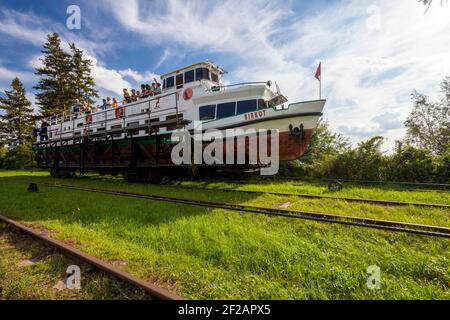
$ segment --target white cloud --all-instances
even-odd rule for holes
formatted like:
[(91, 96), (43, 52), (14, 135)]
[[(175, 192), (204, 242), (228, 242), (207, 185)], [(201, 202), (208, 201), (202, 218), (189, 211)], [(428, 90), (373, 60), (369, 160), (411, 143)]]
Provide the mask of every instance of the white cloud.
[[(279, 83), (283, 93), (292, 101), (313, 99), (318, 97), (318, 84), (313, 75), (319, 61), (323, 62), (323, 94), (328, 100), (325, 114), (333, 129), (344, 131), (355, 141), (373, 134), (387, 135), (391, 144), (405, 132), (398, 124), (409, 114), (411, 106), (409, 95), (414, 88), (429, 95), (438, 91), (440, 80), (450, 73), (450, 18), (450, 5), (442, 7), (437, 6), (425, 13), (424, 7), (415, 1), (405, 0), (390, 1), (386, 0), (365, 3), (361, 1), (337, 2), (299, 13), (290, 11), (291, 2), (271, 1), (239, 1), (227, 0), (216, 2), (203, 0), (187, 1), (174, 0), (145, 2), (136, 0), (124, 1), (104, 1), (102, 8), (109, 10), (122, 28), (133, 33), (142, 41), (152, 44), (164, 45), (165, 49), (155, 63), (156, 69), (169, 58), (180, 61), (186, 54), (207, 56), (208, 53), (220, 53), (225, 61), (230, 61), (232, 66), (223, 65), (229, 71), (228, 82), (275, 80)], [(150, 81), (153, 76), (152, 72), (129, 69), (118, 70), (108, 69), (98, 58), (98, 53), (108, 52), (109, 43), (77, 38), (71, 33), (67, 34), (62, 30), (63, 37), (75, 40), (95, 61), (93, 72), (100, 91), (120, 94), (122, 88)], [(34, 17), (10, 12), (0, 23), (0, 31), (9, 35), (40, 46), (47, 31), (45, 21), (36, 22)], [(382, 119), (382, 115), (395, 115), (395, 122)], [(37, 63), (34, 58), (29, 65)]]
[(387, 134), (391, 145), (394, 138), (400, 137), (403, 129), (398, 129), (398, 123), (380, 125), (378, 116), (387, 112), (398, 114), (398, 118), (405, 118), (411, 109), (409, 94), (414, 89), (430, 93), (437, 92), (440, 80), (450, 73), (450, 18), (450, 6), (434, 7), (425, 14), (424, 7), (415, 1), (403, 0), (395, 1), (381, 0), (371, 3), (359, 1), (341, 2), (324, 6), (318, 11), (311, 11), (299, 18), (293, 15), (286, 2), (248, 1), (171, 1), (152, 3), (148, 9), (144, 2), (135, 0), (128, 2), (106, 1), (116, 18), (126, 29), (144, 36), (146, 41), (172, 43), (185, 49), (203, 53), (212, 52), (226, 53), (230, 60), (242, 64), (229, 70), (232, 81), (259, 80), (276, 80), (285, 94), (291, 101), (317, 98), (319, 86), (313, 77), (315, 68), (319, 60), (323, 61), (323, 91), (328, 100), (325, 113), (333, 129), (343, 129), (355, 142), (371, 134)]
[(400, 119), (401, 115), (398, 113), (385, 112), (385, 113), (379, 115), (371, 119), (372, 121), (373, 122), (378, 124), (380, 128), (380, 129), (387, 130), (392, 130), (399, 129), (403, 127), (403, 123)]
[[(121, 96), (123, 87), (130, 88), (132, 85), (122, 77), (121, 73), (117, 70), (107, 68), (97, 57), (96, 53), (101, 53), (109, 49), (110, 44), (106, 43), (99, 43), (82, 38), (67, 30), (62, 26), (30, 13), (25, 14), (10, 10), (2, 10), (3, 19), (0, 23), (0, 32), (12, 37), (39, 47), (46, 41), (47, 35), (54, 31), (58, 32), (61, 36), (62, 48), (68, 52), (70, 49), (68, 42), (75, 42), (79, 48), (83, 50), (85, 56), (93, 61), (92, 72), (93, 77), (100, 92), (107, 94), (113, 93)], [(32, 72), (19, 72), (5, 69), (0, 66), (0, 80), (4, 78), (11, 78), (18, 76), (26, 82), (28, 80), (34, 80), (36, 79)], [(40, 59), (44, 56), (41, 54), (35, 54), (28, 62), (26, 66), (31, 69), (42, 66)], [(52, 26), (52, 30), (47, 29), (48, 24)]]
[(31, 72), (20, 71), (14, 70), (4, 67), (0, 65), (0, 81), (3, 82), (7, 82), (9, 85), (15, 77), (19, 77), (19, 79), (23, 82), (28, 82), (34, 80), (34, 74)]
[(158, 78), (160, 77), (156, 74), (149, 71), (142, 73), (140, 73), (136, 71), (129, 68), (124, 70), (120, 70), (119, 72), (121, 76), (130, 78), (134, 80), (135, 82), (140, 83), (148, 83), (153, 81), (153, 78)]

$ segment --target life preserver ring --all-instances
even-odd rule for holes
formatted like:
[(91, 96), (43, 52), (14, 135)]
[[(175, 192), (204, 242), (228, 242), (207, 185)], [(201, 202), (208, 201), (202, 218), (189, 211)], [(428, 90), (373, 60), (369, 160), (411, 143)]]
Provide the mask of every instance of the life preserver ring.
[(85, 123), (87, 124), (91, 124), (92, 122), (92, 116), (91, 114), (87, 114), (85, 118)]
[(192, 88), (188, 88), (184, 90), (183, 95), (184, 100), (189, 100), (191, 99), (193, 95), (193, 91)]
[(123, 116), (123, 112), (122, 108), (116, 108), (115, 111), (115, 117), (117, 118), (121, 118)]
[(83, 135), (87, 135), (88, 133), (88, 128), (89, 127), (85, 126), (83, 131)]

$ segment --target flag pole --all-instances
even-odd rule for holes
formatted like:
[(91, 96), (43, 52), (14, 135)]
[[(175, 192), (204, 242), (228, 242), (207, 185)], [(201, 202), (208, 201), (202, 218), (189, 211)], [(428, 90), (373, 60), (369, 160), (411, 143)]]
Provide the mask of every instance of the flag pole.
[(322, 67), (320, 62), (320, 79), (319, 83), (320, 87), (319, 92), (319, 100), (322, 100)]
[(321, 101), (322, 97), (322, 77), (321, 62), (320, 62), (315, 74), (315, 78), (319, 81), (319, 98)]
[(320, 77), (319, 84), (319, 100), (323, 99), (321, 98), (322, 86), (322, 77)]

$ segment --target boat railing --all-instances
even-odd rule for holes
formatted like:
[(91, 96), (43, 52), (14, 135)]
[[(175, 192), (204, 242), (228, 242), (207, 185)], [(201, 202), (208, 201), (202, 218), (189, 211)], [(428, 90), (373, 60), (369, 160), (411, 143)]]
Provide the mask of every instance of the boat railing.
[[(82, 137), (89, 137), (93, 128), (103, 128), (107, 133), (107, 127), (109, 122), (114, 121), (121, 120), (122, 130), (124, 134), (127, 129), (127, 121), (132, 117), (145, 114), (148, 115), (147, 124), (147, 129), (150, 133), (153, 125), (151, 119), (156, 116), (164, 112), (168, 112), (172, 111), (175, 116), (174, 122), (179, 125), (178, 92), (173, 92), (166, 94), (162, 94), (147, 100), (141, 100), (130, 103), (123, 104), (117, 108), (111, 108), (106, 110), (102, 110), (94, 113), (81, 113), (63, 112), (58, 118), (57, 116), (49, 117), (49, 121), (51, 126), (59, 125), (59, 128), (53, 129), (50, 127), (51, 136), (50, 141), (61, 141), (64, 139), (72, 139)], [(173, 107), (152, 110), (151, 103), (171, 96), (175, 96), (175, 106)], [(70, 126), (70, 130), (63, 126), (63, 124)], [(83, 120), (81, 127), (79, 121), (81, 118)], [(53, 136), (54, 131), (57, 138)], [(140, 106), (140, 110), (135, 109)], [(40, 141), (35, 144), (41, 144)]]
[(215, 92), (225, 90), (229, 88), (240, 87), (248, 86), (265, 85), (270, 87), (271, 86), (271, 82), (269, 81), (265, 82), (244, 82), (235, 84), (227, 85), (219, 85), (213, 86), (209, 89), (207, 91), (211, 92)]

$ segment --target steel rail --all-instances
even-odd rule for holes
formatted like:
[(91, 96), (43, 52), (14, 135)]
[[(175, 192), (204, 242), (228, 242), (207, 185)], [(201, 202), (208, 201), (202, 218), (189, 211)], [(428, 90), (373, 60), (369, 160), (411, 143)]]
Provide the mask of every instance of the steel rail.
[(450, 184), (442, 183), (428, 183), (412, 182), (390, 181), (382, 181), (360, 180), (352, 179), (330, 178), (314, 178), (298, 177), (288, 176), (284, 177), (270, 176), (266, 176), (265, 179), (272, 179), (277, 180), (277, 179), (285, 181), (285, 180), (294, 181), (300, 181), (323, 182), (336, 181), (353, 183), (358, 184), (367, 184), (396, 185), (413, 186), (422, 187), (426, 186), (431, 187), (435, 187), (438, 189), (442, 189), (446, 190), (450, 189)]
[(367, 218), (324, 213), (279, 209), (217, 202), (198, 200), (186, 199), (121, 191), (99, 189), (57, 184), (43, 183), (35, 184), (44, 186), (52, 188), (67, 189), (113, 195), (164, 202), (212, 208), (217, 208), (234, 211), (254, 213), (291, 218), (310, 220), (348, 225), (386, 230), (390, 231), (410, 233), (431, 236), (450, 238), (450, 228), (429, 225), (415, 224), (396, 221), (382, 220)]
[(22, 232), (31, 236), (36, 239), (49, 245), (57, 249), (62, 253), (93, 266), (129, 284), (137, 287), (150, 294), (153, 298), (161, 300), (182, 300), (182, 298), (171, 293), (163, 289), (157, 287), (150, 283), (136, 277), (130, 274), (112, 266), (105, 262), (70, 246), (62, 242), (49, 237), (43, 233), (39, 232), (20, 223), (0, 214), (0, 221), (12, 226)]
[(185, 186), (172, 184), (178, 188), (189, 189), (195, 189), (213, 191), (230, 192), (253, 194), (264, 194), (280, 196), (287, 196), (304, 198), (315, 199), (319, 199), (340, 200), (349, 202), (362, 203), (366, 203), (384, 206), (415, 206), (435, 208), (446, 209), (450, 209), (450, 205), (443, 204), (429, 203), (407, 202), (386, 200), (370, 199), (360, 198), (338, 197), (315, 195), (306, 194), (288, 193), (267, 191), (245, 190), (238, 190), (223, 188), (206, 187), (192, 186)]

